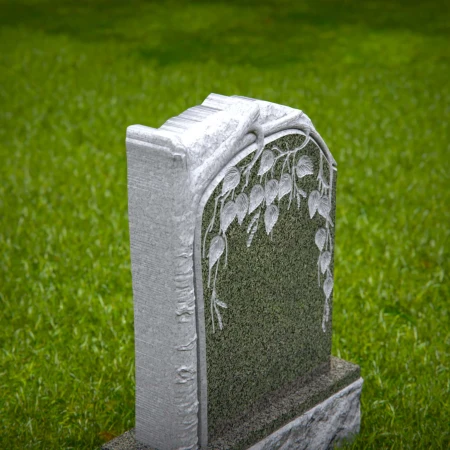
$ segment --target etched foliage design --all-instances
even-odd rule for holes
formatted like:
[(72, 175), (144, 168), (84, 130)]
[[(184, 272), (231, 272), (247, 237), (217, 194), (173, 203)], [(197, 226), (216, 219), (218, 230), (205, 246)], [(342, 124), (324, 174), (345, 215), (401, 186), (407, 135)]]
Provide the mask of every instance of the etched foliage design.
[[(271, 239), (279, 216), (281, 199), (286, 203), (289, 210), (293, 201), (299, 211), (302, 200), (306, 200), (310, 219), (318, 215), (321, 219), (322, 224), (315, 233), (315, 244), (318, 250), (317, 265), (318, 283), (324, 293), (324, 308), (322, 326), (324, 333), (330, 316), (329, 300), (333, 289), (333, 276), (331, 266), (333, 248), (331, 229), (334, 225), (330, 217), (332, 193), (332, 167), (328, 164), (328, 175), (324, 169), (324, 156), (319, 149), (319, 168), (316, 178), (317, 188), (308, 193), (302, 187), (303, 178), (314, 176), (314, 165), (310, 156), (302, 152), (310, 141), (308, 134), (300, 145), (294, 149), (282, 150), (275, 145), (259, 153), (248, 163), (235, 166), (229, 169), (222, 180), (220, 192), (214, 199), (214, 208), (211, 220), (205, 231), (202, 246), (202, 258), (208, 259), (208, 286), (211, 290), (210, 307), (213, 333), (215, 330), (215, 317), (221, 331), (223, 327), (222, 310), (227, 308), (227, 304), (218, 297), (218, 281), (220, 265), (226, 266), (228, 253), (227, 230), (235, 219), (240, 227), (248, 216), (246, 247), (250, 248), (256, 233), (261, 226)], [(249, 187), (249, 175), (253, 170), (257, 170), (256, 174), (260, 181)], [(212, 233), (217, 219), (220, 225), (218, 233), (210, 239), (207, 247), (207, 237)], [(275, 168), (278, 164), (282, 167), (278, 177), (274, 176)], [(241, 192), (237, 191), (242, 183)]]

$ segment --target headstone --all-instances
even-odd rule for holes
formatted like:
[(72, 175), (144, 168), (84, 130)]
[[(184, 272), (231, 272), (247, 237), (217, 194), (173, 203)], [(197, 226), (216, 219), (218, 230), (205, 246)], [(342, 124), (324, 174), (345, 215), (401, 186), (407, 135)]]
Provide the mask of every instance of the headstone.
[(358, 432), (360, 421), (359, 399), (362, 386), (359, 367), (331, 356), (336, 184), (336, 162), (310, 120), (302, 111), (264, 101), (212, 94), (202, 103), (169, 120), (157, 130), (136, 124), (127, 129), (129, 216), (135, 321), (136, 377), (136, 428), (105, 445), (104, 449), (252, 449), (301, 448), (326, 449)]

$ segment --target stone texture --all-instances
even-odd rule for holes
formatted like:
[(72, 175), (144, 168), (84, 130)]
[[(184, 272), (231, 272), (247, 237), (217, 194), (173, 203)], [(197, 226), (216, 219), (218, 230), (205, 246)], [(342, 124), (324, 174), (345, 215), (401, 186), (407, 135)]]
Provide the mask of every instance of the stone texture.
[[(297, 448), (282, 446), (292, 438), (299, 440), (301, 436), (307, 430), (306, 436), (313, 442), (326, 442), (333, 444), (359, 430), (359, 399), (362, 383), (358, 366), (332, 357), (330, 371), (318, 376), (314, 374), (310, 378), (296, 380), (282, 392), (275, 392), (268, 398), (255, 404), (253, 409), (242, 415), (240, 424), (225, 430), (221, 439), (209, 443), (207, 448), (213, 450), (240, 450), (247, 449), (252, 445), (261, 445), (266, 442), (274, 444), (280, 441), (280, 447), (273, 448)], [(102, 450), (154, 450), (156, 448), (135, 443), (134, 429), (102, 446)], [(293, 411), (297, 413), (297, 418), (289, 423)], [(265, 444), (264, 450), (271, 449)], [(312, 446), (304, 448), (316, 449)]]
[(360, 396), (363, 382), (361, 378), (340, 391), (275, 432), (253, 446), (248, 450), (324, 450), (336, 447), (345, 441), (351, 440), (360, 430)]
[(358, 366), (331, 356), (330, 367), (325, 371), (313, 371), (305, 377), (301, 377), (273, 392), (256, 402), (235, 421), (231, 422), (221, 429), (218, 438), (209, 441), (208, 449), (221, 450), (243, 450), (261, 440), (289, 422), (325, 400), (355, 381), (360, 378), (360, 370)]
[[(208, 394), (208, 422), (209, 440), (215, 440), (224, 424), (234, 419), (238, 422), (240, 413), (257, 400), (298, 378), (298, 374), (306, 374), (328, 363), (331, 351), (331, 321), (323, 322), (325, 299), (323, 290), (324, 274), (318, 285), (318, 260), (321, 254), (315, 242), (316, 230), (325, 230), (326, 219), (317, 213), (311, 219), (306, 198), (291, 198), (288, 193), (281, 198), (275, 198), (270, 204), (278, 213), (277, 220), (269, 236), (265, 230), (264, 213), (267, 209), (264, 200), (256, 210), (242, 217), (241, 224), (235, 218), (226, 230), (227, 248), (227, 266), (223, 264), (224, 256), (218, 262), (218, 276), (208, 285), (209, 268), (207, 250), (202, 261), (205, 311)], [(235, 189), (239, 195), (247, 195), (255, 187), (280, 180), (282, 176), (291, 177), (281, 156), (305, 145), (296, 155), (295, 161), (306, 157), (311, 163), (311, 173), (295, 181), (306, 195), (318, 189), (317, 177), (321, 166), (328, 179), (331, 169), (315, 142), (305, 143), (305, 137), (294, 133), (265, 144), (264, 151), (278, 156), (273, 172), (261, 178), (258, 174), (259, 160), (250, 175), (247, 188), (244, 175)], [(203, 211), (202, 229), (207, 231), (216, 210), (216, 219), (204, 241), (204, 247), (209, 248), (212, 240), (221, 235), (215, 199), (220, 198), (223, 184), (219, 184), (210, 197)], [(216, 314), (211, 304), (213, 289), (228, 308), (219, 309), (224, 329), (219, 329)], [(246, 246), (249, 224), (259, 214), (258, 227), (250, 246)], [(336, 178), (334, 171), (332, 189), (330, 218), (334, 224), (334, 197)], [(250, 155), (234, 167), (242, 169), (254, 155)], [(334, 227), (329, 227), (329, 245), (334, 242)], [(331, 247), (330, 275), (333, 271), (333, 252)], [(332, 309), (332, 293), (327, 303)]]
[(153, 450), (152, 448), (144, 444), (137, 442), (135, 438), (135, 430), (134, 428), (121, 435), (105, 444), (101, 448), (101, 450)]

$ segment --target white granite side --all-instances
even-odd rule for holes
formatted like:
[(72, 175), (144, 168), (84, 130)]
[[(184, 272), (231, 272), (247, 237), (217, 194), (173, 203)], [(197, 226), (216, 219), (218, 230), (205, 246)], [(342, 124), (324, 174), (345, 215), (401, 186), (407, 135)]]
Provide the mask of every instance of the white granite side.
[(363, 378), (356, 381), (305, 413), (251, 447), (247, 450), (324, 450), (339, 446), (344, 441), (350, 439), (360, 431), (360, 398), (363, 382)]

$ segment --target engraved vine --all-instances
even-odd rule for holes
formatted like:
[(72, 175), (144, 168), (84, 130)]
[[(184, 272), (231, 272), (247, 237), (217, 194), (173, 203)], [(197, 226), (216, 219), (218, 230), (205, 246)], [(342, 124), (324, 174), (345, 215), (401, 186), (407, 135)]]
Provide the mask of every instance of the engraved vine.
[[(260, 218), (263, 217), (266, 233), (272, 237), (273, 229), (279, 217), (279, 205), (282, 198), (289, 195), (288, 210), (294, 198), (299, 209), (302, 198), (307, 199), (309, 215), (311, 219), (318, 213), (324, 220), (324, 226), (316, 230), (315, 243), (319, 251), (317, 266), (319, 288), (321, 283), (325, 298), (322, 328), (325, 333), (330, 313), (329, 299), (333, 289), (333, 275), (330, 268), (332, 256), (332, 238), (330, 228), (334, 226), (330, 217), (331, 206), (332, 174), (331, 165), (328, 179), (324, 176), (323, 155), (320, 150), (319, 170), (317, 175), (318, 187), (308, 194), (298, 185), (304, 177), (314, 175), (314, 168), (312, 160), (307, 154), (299, 155), (299, 153), (309, 142), (308, 134), (303, 143), (295, 149), (283, 151), (275, 145), (269, 150), (258, 151), (248, 164), (230, 168), (222, 181), (220, 194), (214, 199), (214, 212), (204, 235), (202, 257), (208, 257), (208, 287), (212, 287), (210, 306), (213, 332), (215, 332), (214, 314), (215, 312), (220, 330), (224, 329), (220, 308), (227, 308), (227, 304), (217, 297), (217, 282), (219, 265), (223, 256), (226, 267), (228, 253), (227, 230), (235, 218), (241, 226), (246, 216), (251, 216), (247, 231), (247, 247), (250, 247), (259, 226)], [(250, 173), (259, 160), (259, 182), (247, 190)], [(212, 231), (216, 220), (220, 222), (219, 233), (211, 239), (206, 256), (206, 238)], [(274, 178), (274, 170), (277, 163), (282, 163), (279, 180)], [(246, 178), (240, 193), (236, 195), (236, 190), (240, 184), (242, 174)]]

